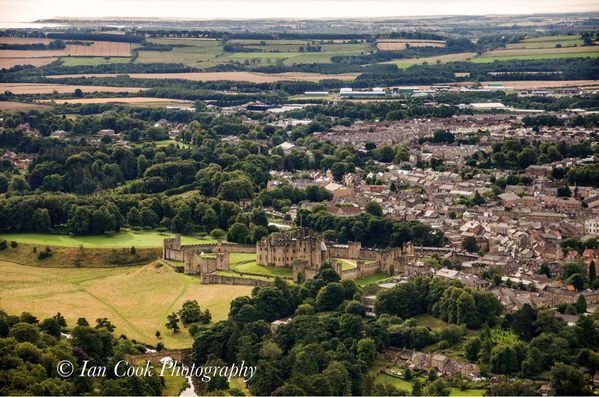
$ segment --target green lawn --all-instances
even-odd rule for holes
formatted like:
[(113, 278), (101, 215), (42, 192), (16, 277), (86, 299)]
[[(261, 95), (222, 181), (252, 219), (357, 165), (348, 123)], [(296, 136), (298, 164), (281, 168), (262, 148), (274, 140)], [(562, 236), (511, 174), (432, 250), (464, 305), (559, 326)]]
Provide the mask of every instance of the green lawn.
[(538, 59), (565, 58), (569, 58), (590, 57), (594, 58), (599, 57), (599, 52), (582, 52), (578, 53), (546, 54), (524, 55), (508, 56), (486, 57), (478, 57), (470, 60), (470, 62), (477, 63), (485, 63), (494, 62), (495, 60), (502, 61), (521, 59), (525, 60)]
[(463, 391), (458, 388), (452, 387), (451, 390), (450, 396), (483, 396), (487, 390), (483, 389), (468, 389)]
[[(394, 377), (387, 374), (381, 373), (375, 380), (375, 384), (382, 383), (388, 383), (394, 385), (395, 387), (407, 390), (410, 392), (412, 391), (412, 383), (399, 378)], [(451, 391), (450, 396), (483, 396), (487, 390), (484, 389), (470, 389), (462, 391), (459, 388), (451, 387)]]
[(256, 254), (254, 253), (231, 253), (230, 256), (230, 265), (234, 265), (240, 262), (250, 260), (256, 260)]
[(381, 373), (381, 374), (377, 376), (375, 380), (375, 384), (382, 383), (388, 383), (393, 385), (396, 387), (407, 390), (411, 393), (412, 389), (412, 383), (399, 378), (394, 377), (384, 373)]
[[(152, 231), (142, 231), (138, 232), (126, 231), (122, 231), (113, 235), (79, 236), (59, 235), (55, 235), (35, 233), (26, 233), (0, 234), (0, 239), (12, 240), (23, 243), (34, 244), (70, 247), (77, 247), (82, 246), (86, 248), (124, 248), (134, 246), (138, 248), (161, 247), (165, 238), (171, 238), (175, 235), (166, 233), (162, 234)], [(215, 244), (215, 242), (208, 240), (200, 240), (192, 237), (182, 236), (182, 244), (186, 245), (193, 244)]]
[(446, 328), (450, 325), (449, 324), (431, 315), (427, 314), (422, 314), (414, 317), (418, 322), (419, 325), (422, 326), (430, 327), (431, 329)]
[(90, 65), (94, 66), (111, 64), (126, 63), (130, 62), (131, 58), (129, 57), (111, 57), (107, 60), (103, 57), (63, 57), (59, 60), (63, 62), (63, 66), (85, 66)]
[[(274, 276), (292, 277), (293, 273), (292, 268), (286, 267), (265, 266), (259, 265), (255, 262), (245, 263), (247, 264), (238, 265), (235, 270), (243, 272), (262, 274)], [(255, 254), (250, 254), (253, 255), (255, 259)], [(248, 253), (243, 255), (249, 255)]]
[(256, 276), (243, 276), (230, 270), (228, 271), (222, 271), (217, 273), (218, 275), (223, 276), (237, 277), (244, 278), (262, 280), (268, 280), (272, 281), (273, 280), (266, 277)]
[(392, 280), (393, 277), (391, 277), (386, 273), (380, 272), (373, 275), (367, 277), (363, 279), (357, 279), (356, 278), (355, 283), (360, 286), (364, 286), (369, 283), (375, 283), (384, 280)]
[(182, 142), (174, 140), (164, 140), (160, 141), (155, 141), (157, 147), (168, 146), (173, 143), (175, 146), (179, 146), (181, 148), (187, 149), (193, 147), (192, 145)]
[(178, 266), (183, 267), (184, 267), (184, 262), (179, 261), (170, 259), (168, 261)]

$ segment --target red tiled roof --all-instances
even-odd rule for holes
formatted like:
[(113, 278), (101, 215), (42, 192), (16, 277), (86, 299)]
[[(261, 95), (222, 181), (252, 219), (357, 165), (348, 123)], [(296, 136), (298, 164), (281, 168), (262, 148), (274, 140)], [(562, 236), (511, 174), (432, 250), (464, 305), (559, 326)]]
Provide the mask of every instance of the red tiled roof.
[(573, 285), (569, 285), (568, 284), (567, 289), (571, 291), (575, 291), (575, 287), (574, 289)]

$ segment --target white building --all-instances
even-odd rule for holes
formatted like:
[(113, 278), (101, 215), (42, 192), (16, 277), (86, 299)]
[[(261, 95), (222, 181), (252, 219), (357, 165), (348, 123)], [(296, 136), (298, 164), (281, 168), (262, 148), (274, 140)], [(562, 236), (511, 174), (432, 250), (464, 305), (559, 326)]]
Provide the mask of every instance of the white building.
[(594, 218), (596, 219), (585, 219), (585, 232), (587, 235), (591, 235), (598, 236), (599, 234), (599, 218)]

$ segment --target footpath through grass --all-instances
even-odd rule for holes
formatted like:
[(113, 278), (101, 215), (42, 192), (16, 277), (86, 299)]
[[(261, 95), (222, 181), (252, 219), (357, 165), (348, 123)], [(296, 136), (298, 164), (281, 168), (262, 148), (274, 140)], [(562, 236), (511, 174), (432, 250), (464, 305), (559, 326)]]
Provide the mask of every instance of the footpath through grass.
[[(143, 231), (135, 232), (128, 230), (110, 235), (95, 235), (81, 236), (59, 235), (35, 233), (18, 233), (0, 234), (0, 238), (5, 240), (31, 244), (68, 247), (101, 248), (129, 248), (133, 246), (139, 248), (162, 247), (164, 238), (173, 238), (175, 234), (165, 233), (161, 234), (154, 231)], [(182, 236), (182, 245), (197, 244), (216, 244), (215, 240), (204, 240), (186, 236)]]

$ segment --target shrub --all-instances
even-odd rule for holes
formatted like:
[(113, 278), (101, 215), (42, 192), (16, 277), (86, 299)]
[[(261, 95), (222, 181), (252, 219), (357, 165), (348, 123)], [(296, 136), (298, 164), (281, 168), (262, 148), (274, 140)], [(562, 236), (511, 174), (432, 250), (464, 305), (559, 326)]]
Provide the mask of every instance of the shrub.
[(210, 232), (211, 237), (216, 238), (218, 239), (223, 237), (226, 233), (225, 231), (219, 228), (215, 228), (217, 229), (212, 230), (211, 234)]
[(136, 253), (136, 249), (133, 245), (130, 250), (131, 254), (135, 255)]
[(444, 340), (439, 343), (439, 349), (441, 350), (445, 350), (449, 348), (450, 346), (449, 342), (445, 340)]
[(12, 248), (13, 248), (17, 247), (18, 243), (15, 241), (11, 241), (10, 244)]
[(48, 257), (52, 256), (52, 253), (48, 251), (40, 251), (37, 257), (37, 259), (42, 260)]
[(1, 242), (0, 240), (0, 251), (1, 251), (7, 248), (7, 242), (6, 240), (2, 240)]

